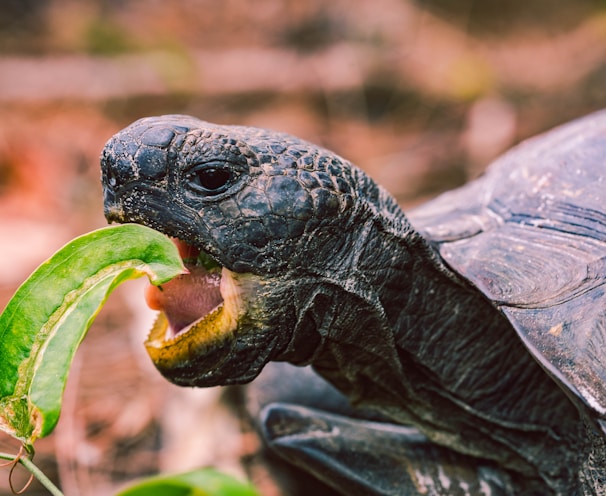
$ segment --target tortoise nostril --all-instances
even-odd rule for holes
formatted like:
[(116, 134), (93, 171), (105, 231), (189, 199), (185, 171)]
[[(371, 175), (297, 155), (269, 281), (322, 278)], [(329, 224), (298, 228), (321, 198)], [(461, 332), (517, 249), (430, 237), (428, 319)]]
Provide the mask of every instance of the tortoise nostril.
[(107, 181), (109, 186), (113, 188), (114, 187), (117, 185), (117, 181), (116, 177), (113, 174), (109, 173)]

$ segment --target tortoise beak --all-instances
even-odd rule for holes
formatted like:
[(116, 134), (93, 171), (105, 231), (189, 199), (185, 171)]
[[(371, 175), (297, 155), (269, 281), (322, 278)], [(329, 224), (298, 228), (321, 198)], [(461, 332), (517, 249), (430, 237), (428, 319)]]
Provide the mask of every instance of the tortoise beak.
[(121, 206), (115, 203), (111, 203), (105, 202), (104, 213), (106, 219), (110, 224), (115, 222), (118, 223), (124, 218), (124, 212)]

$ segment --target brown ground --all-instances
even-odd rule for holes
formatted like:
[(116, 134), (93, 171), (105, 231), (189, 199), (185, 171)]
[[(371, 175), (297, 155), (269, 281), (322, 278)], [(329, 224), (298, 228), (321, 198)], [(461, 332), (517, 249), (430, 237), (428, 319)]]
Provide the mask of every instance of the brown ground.
[[(165, 113), (188, 113), (210, 121), (271, 127), (326, 145), (360, 165), (408, 206), (476, 176), (495, 155), (527, 136), (606, 105), (606, 15), (598, 0), (514, 0), (497, 9), (499, 2), (430, 0), (298, 1), (293, 0), (148, 2), (100, 0), (7, 0), (0, 7), (0, 308), (34, 267), (72, 237), (103, 225), (98, 155), (107, 138), (137, 117)], [(55, 434), (38, 442), (38, 461), (69, 495), (105, 495), (140, 475), (207, 465), (252, 478), (265, 495), (277, 494), (260, 468), (249, 470), (257, 439), (245, 429), (225, 390), (183, 390), (165, 383), (149, 364), (141, 343), (151, 317), (142, 302), (142, 284), (129, 283), (113, 295), (79, 351), (67, 387), (62, 417)], [(0, 495), (8, 494), (7, 473), (0, 470)], [(0, 451), (16, 450), (8, 439), (0, 437)], [(28, 494), (46, 494), (34, 486)]]

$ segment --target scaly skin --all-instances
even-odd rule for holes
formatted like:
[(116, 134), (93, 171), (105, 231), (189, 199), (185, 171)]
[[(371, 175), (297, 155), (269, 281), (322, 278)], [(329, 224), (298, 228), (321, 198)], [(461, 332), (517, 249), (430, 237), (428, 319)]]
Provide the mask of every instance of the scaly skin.
[(169, 380), (182, 385), (208, 386), (242, 383), (252, 380), (269, 360), (313, 365), (317, 371), (357, 403), (381, 411), (396, 422), (414, 424), (435, 442), (477, 457), (495, 460), (517, 478), (525, 489), (542, 493), (575, 494), (583, 425), (575, 408), (524, 348), (506, 319), (476, 290), (449, 270), (427, 242), (414, 231), (392, 197), (347, 161), (326, 150), (284, 134), (251, 128), (213, 125), (187, 116), (166, 116), (139, 120), (110, 139), (101, 155), (106, 215), (109, 221), (142, 223), (200, 248), (242, 280), (245, 294), (236, 328), (188, 349), (188, 358), (156, 365)]

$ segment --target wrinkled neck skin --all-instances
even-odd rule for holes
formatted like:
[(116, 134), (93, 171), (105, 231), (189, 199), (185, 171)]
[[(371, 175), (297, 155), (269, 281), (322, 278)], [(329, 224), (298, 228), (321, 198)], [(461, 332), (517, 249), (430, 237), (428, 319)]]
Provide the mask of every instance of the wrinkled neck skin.
[[(560, 388), (548, 377), (526, 350), (505, 318), (476, 290), (448, 270), (432, 247), (413, 230), (393, 200), (381, 192), (359, 209), (354, 219), (335, 236), (335, 241), (349, 232), (347, 242), (327, 242), (324, 235), (312, 269), (301, 267), (303, 273), (289, 297), (297, 313), (294, 337), (278, 359), (299, 363), (312, 363), (317, 371), (349, 396), (355, 404), (376, 409), (398, 422), (414, 424), (435, 442), (471, 455), (495, 460), (523, 477), (545, 481), (556, 493), (572, 494), (570, 483), (576, 478), (579, 420), (577, 412)], [(347, 251), (340, 251), (339, 246), (347, 246)]]

